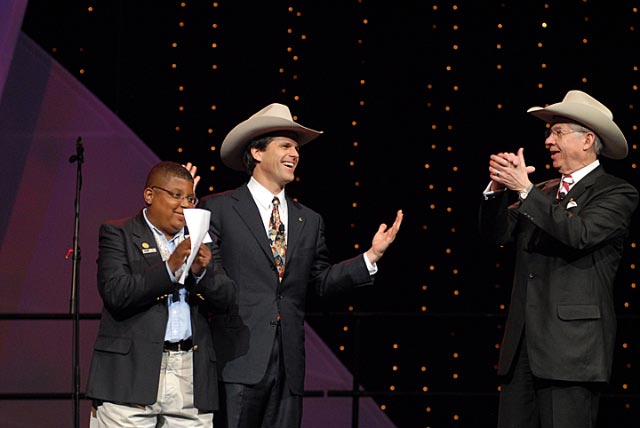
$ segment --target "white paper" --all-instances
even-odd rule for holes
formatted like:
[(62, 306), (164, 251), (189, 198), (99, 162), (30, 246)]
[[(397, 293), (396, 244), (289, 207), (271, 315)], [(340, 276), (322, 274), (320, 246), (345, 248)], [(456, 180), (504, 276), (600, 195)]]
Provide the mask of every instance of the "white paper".
[(207, 243), (212, 242), (211, 238), (208, 232), (210, 224), (210, 212), (207, 210), (196, 208), (185, 208), (183, 210), (191, 242), (191, 252), (185, 263), (185, 267), (178, 281), (180, 284), (184, 284), (186, 277), (202, 243)]

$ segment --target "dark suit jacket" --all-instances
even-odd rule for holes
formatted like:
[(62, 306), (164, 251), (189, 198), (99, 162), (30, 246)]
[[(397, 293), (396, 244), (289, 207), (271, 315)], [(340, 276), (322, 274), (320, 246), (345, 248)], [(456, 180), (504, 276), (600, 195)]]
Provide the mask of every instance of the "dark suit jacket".
[(509, 200), (515, 192), (500, 192), (495, 198), (483, 201), (480, 212), (481, 232), (500, 245), (515, 243), (516, 257), (515, 274), (508, 317), (500, 354), (498, 374), (507, 374), (513, 361), (519, 341), (524, 332), (531, 369), (534, 375), (541, 378), (569, 381), (608, 381), (611, 373), (616, 326), (613, 292), (614, 281), (633, 213), (638, 203), (638, 191), (628, 183), (607, 173), (600, 166), (579, 181), (560, 203), (555, 200), (559, 180), (555, 179), (535, 186), (525, 200), (509, 206)]
[[(99, 232), (98, 287), (104, 304), (98, 335), (95, 344), (86, 395), (98, 400), (149, 405), (156, 401), (166, 325), (168, 320), (167, 295), (174, 291), (176, 286), (171, 280), (152, 234), (141, 212), (133, 218), (111, 222), (102, 225)], [(205, 275), (196, 285), (191, 275), (185, 284), (189, 290), (192, 330), (194, 370), (194, 400), (196, 408), (209, 411), (218, 409), (218, 399), (216, 360), (207, 319), (208, 310), (227, 311), (234, 297), (233, 284), (214, 285), (211, 265)]]
[(284, 365), (290, 388), (296, 394), (303, 393), (305, 369), (304, 322), (306, 296), (309, 290), (321, 296), (344, 291), (374, 282), (361, 255), (333, 265), (329, 261), (328, 250), (325, 241), (323, 220), (319, 214), (287, 197), (288, 215), (287, 253), (284, 276), (280, 283), (264, 225), (258, 209), (247, 186), (243, 185), (235, 190), (202, 198), (200, 207), (211, 211), (211, 236), (213, 240), (214, 263), (223, 265), (226, 274), (218, 274), (217, 282), (233, 281), (237, 286), (237, 305), (228, 313), (213, 316), (211, 325), (221, 378), (224, 382), (255, 384), (264, 376), (274, 340), (277, 313), (281, 313), (281, 323)]

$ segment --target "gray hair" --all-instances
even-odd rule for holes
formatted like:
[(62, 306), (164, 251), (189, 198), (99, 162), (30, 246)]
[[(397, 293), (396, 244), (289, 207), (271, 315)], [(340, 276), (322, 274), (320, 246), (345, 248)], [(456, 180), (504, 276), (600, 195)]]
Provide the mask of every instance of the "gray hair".
[(593, 133), (595, 138), (594, 141), (594, 150), (595, 154), (599, 156), (603, 148), (603, 145), (601, 140), (597, 133), (586, 127), (578, 123), (570, 123), (569, 126), (572, 130), (579, 132), (589, 132)]

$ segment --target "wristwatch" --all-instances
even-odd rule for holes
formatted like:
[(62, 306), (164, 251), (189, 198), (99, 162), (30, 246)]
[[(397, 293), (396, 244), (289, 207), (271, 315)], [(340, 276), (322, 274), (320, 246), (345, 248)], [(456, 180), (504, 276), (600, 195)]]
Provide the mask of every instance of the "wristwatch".
[(532, 189), (533, 188), (533, 184), (530, 184), (527, 188), (519, 192), (519, 196), (520, 200), (525, 200)]

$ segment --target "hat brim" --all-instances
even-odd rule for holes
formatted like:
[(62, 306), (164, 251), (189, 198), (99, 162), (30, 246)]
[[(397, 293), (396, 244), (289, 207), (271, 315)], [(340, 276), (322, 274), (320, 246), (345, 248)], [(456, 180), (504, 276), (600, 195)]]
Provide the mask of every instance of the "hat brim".
[(598, 110), (588, 105), (582, 103), (562, 102), (545, 107), (531, 107), (526, 111), (532, 115), (549, 123), (553, 123), (557, 117), (564, 117), (575, 121), (594, 131), (601, 139), (603, 147), (601, 155), (613, 159), (622, 159), (626, 157), (628, 153), (628, 146), (625, 136), (615, 122)]
[(298, 137), (297, 142), (301, 146), (313, 140), (323, 133), (323, 131), (314, 130), (283, 118), (266, 117), (259, 117), (240, 123), (227, 134), (221, 146), (221, 159), (224, 164), (233, 170), (244, 171), (245, 167), (243, 161), (243, 153), (247, 144), (253, 139), (262, 135), (272, 133), (278, 131), (290, 131), (296, 133)]

